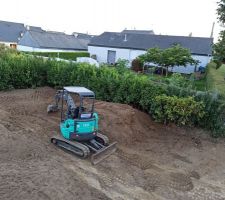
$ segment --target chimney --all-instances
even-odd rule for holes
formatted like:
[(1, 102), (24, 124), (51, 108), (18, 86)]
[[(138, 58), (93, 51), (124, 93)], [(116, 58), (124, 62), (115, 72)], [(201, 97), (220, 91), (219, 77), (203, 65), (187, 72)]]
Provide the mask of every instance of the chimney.
[(78, 33), (73, 33), (74, 37), (77, 38), (78, 37)]
[(213, 38), (214, 32), (214, 30), (215, 22), (213, 22), (211, 33), (210, 38)]
[(127, 34), (125, 34), (124, 39), (125, 43), (127, 40)]

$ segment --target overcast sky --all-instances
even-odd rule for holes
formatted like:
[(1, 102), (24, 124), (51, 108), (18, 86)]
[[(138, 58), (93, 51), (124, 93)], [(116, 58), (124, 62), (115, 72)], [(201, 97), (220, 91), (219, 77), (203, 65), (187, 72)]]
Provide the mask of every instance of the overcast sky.
[[(126, 28), (129, 29), (144, 29), (149, 30), (153, 29), (156, 34), (179, 35), (187, 36), (191, 31), (193, 36), (205, 37), (209, 37), (211, 32), (213, 22), (217, 21), (216, 10), (217, 6), (216, 2), (219, 0), (1, 0), (0, 20), (20, 22), (31, 25), (43, 27), (46, 30), (51, 30), (60, 31), (68, 33), (77, 32), (87, 32), (91, 34), (99, 34), (105, 31), (120, 31)], [(216, 39), (221, 28), (218, 23), (215, 24), (214, 38)]]

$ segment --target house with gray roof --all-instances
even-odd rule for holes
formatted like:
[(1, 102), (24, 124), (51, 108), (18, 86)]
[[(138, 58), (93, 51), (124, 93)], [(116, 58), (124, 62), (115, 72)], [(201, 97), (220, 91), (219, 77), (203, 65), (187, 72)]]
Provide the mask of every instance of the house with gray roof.
[(0, 21), (0, 43), (10, 47), (15, 48), (17, 47), (17, 44), (19, 40), (22, 36), (22, 35), (26, 30), (25, 25), (21, 23), (17, 23), (4, 21)]
[(19, 41), (23, 36), (26, 31), (29, 30), (43, 31), (41, 27), (29, 26), (27, 26), (21, 23), (10, 22), (6, 21), (0, 21), (0, 43), (5, 45), (9, 47), (16, 48), (17, 48), (18, 43)]
[(60, 32), (33, 30), (35, 29), (30, 29), (29, 31), (28, 29), (20, 40), (18, 44), (18, 50), (22, 51), (37, 52), (66, 52), (83, 51), (87, 51), (87, 44), (89, 41), (88, 42), (84, 39), (80, 39), (78, 38), (74, 35), (68, 35), (64, 33)]
[[(151, 34), (144, 34), (128, 33), (120, 32), (122, 33), (112, 32), (104, 32), (104, 33), (91, 39), (91, 41), (88, 45), (88, 50), (90, 54), (96, 57), (98, 62), (103, 63), (108, 63), (113, 64), (119, 60), (117, 59), (125, 59), (131, 62), (137, 57), (145, 53), (149, 48), (158, 47), (164, 49), (171, 47), (172, 45), (179, 44), (183, 47), (189, 49), (191, 53), (193, 58), (200, 61), (199, 66), (205, 67), (211, 59), (212, 54), (212, 50), (213, 38), (194, 37), (178, 36), (159, 35)], [(189, 74), (194, 72), (196, 66), (190, 66), (183, 67), (175, 67), (170, 71)]]

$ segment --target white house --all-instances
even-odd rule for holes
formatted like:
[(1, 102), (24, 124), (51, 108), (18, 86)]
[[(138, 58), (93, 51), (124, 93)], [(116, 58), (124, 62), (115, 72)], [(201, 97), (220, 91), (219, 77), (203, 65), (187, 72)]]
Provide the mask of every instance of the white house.
[(35, 52), (70, 52), (83, 51), (87, 51), (87, 44), (89, 43), (90, 39), (82, 39), (78, 38), (76, 34), (72, 35), (68, 35), (64, 33), (40, 30), (29, 30), (25, 32), (23, 36), (20, 40), (18, 44), (18, 50), (22, 51)]
[[(190, 37), (180, 36), (176, 36), (158, 35), (150, 34), (126, 33), (104, 32), (104, 33), (91, 39), (91, 41), (88, 45), (88, 50), (91, 55), (95, 55), (98, 62), (103, 63), (108, 63), (113, 64), (119, 60), (117, 59), (125, 59), (130, 61), (130, 62), (138, 56), (144, 54), (149, 48), (158, 47), (163, 49), (168, 48), (175, 44), (179, 44), (183, 47), (190, 49), (193, 58), (200, 61), (199, 66), (205, 67), (210, 60), (212, 55), (212, 48), (213, 38)], [(184, 67), (175, 67), (170, 71), (176, 72), (185, 73), (189, 74), (194, 72), (195, 66), (188, 66)]]

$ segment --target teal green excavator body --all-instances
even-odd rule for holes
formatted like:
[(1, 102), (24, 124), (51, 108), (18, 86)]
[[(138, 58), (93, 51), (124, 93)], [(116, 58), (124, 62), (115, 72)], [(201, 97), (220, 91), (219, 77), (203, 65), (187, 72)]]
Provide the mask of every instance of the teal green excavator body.
[(69, 140), (73, 139), (79, 141), (84, 141), (92, 139), (95, 137), (98, 131), (98, 114), (95, 112), (94, 112), (91, 118), (79, 119), (72, 119), (70, 118), (65, 120), (60, 123), (60, 129), (61, 133), (64, 138)]

